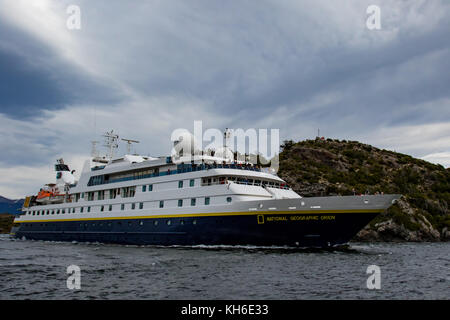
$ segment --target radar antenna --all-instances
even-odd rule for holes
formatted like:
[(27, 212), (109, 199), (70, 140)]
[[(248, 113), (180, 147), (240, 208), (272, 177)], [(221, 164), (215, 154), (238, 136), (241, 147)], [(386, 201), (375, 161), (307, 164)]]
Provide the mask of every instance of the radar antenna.
[(134, 142), (136, 144), (140, 143), (139, 141), (130, 139), (121, 138), (121, 140), (127, 143), (127, 154), (130, 154), (131, 152), (131, 146)]
[(108, 155), (111, 160), (113, 159), (115, 151), (118, 147), (118, 141), (119, 137), (116, 133), (115, 135), (112, 129), (111, 132), (108, 132), (103, 135), (106, 139), (105, 144), (104, 146), (108, 148), (109, 148), (109, 153)]

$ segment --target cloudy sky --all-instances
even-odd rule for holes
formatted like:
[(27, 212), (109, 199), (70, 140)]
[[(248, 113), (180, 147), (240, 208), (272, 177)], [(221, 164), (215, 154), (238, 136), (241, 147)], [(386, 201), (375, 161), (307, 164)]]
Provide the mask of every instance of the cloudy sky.
[[(175, 128), (193, 129), (193, 120), (203, 120), (203, 128), (279, 128), (281, 140), (315, 138), (318, 128), (325, 137), (355, 140), (422, 158), (449, 167), (450, 160), (450, 0), (373, 1), (283, 0), (272, 1), (152, 0), (121, 1), (103, 0), (0, 0), (0, 195), (16, 199), (33, 193), (43, 184), (53, 180), (52, 164), (61, 156), (80, 172), (84, 158), (90, 155), (90, 141), (99, 140), (101, 133), (113, 129), (123, 137), (141, 140), (137, 152), (156, 156), (170, 153), (170, 135)], [(374, 4), (381, 8), (381, 30), (369, 30), (366, 25), (368, 6)], [(67, 29), (68, 5), (78, 5), (81, 11), (81, 30)]]

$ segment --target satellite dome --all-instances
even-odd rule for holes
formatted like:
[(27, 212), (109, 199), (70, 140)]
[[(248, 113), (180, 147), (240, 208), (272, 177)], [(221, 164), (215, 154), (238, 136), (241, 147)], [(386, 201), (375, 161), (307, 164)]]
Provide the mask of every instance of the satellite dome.
[(230, 148), (226, 147), (219, 147), (215, 152), (215, 157), (222, 158), (232, 161), (234, 158), (234, 154), (232, 150)]
[(182, 132), (176, 136), (175, 135), (176, 139), (174, 142), (173, 153), (177, 156), (183, 156), (199, 154), (201, 153), (201, 148), (199, 148), (199, 144), (193, 135), (187, 131), (184, 131)]

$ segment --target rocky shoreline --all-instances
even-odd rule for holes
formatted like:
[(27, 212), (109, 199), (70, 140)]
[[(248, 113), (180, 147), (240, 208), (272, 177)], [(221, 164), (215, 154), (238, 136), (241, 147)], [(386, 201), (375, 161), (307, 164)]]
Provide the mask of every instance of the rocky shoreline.
[(285, 180), (296, 192), (303, 196), (329, 196), (385, 193), (400, 194), (404, 195), (399, 201), (377, 217), (354, 237), (353, 241), (388, 242), (429, 242), (450, 241), (450, 169), (402, 154), (391, 151), (378, 149), (372, 146), (353, 141), (325, 139), (316, 139), (297, 142), (285, 141), (280, 154), (280, 163), (279, 176)]

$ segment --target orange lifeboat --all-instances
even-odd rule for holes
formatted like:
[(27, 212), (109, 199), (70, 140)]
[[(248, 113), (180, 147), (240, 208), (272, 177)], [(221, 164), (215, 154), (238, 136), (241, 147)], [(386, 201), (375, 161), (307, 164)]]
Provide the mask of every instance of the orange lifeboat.
[(46, 204), (53, 203), (58, 203), (63, 201), (65, 196), (66, 195), (58, 193), (58, 188), (55, 188), (55, 185), (51, 184), (40, 190), (36, 198), (37, 202)]

